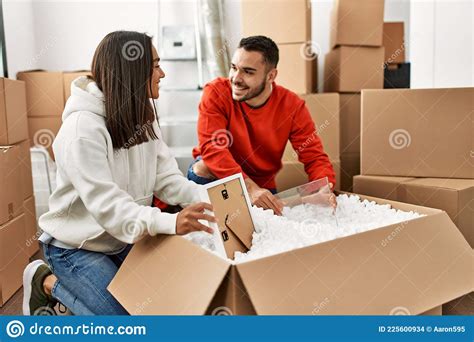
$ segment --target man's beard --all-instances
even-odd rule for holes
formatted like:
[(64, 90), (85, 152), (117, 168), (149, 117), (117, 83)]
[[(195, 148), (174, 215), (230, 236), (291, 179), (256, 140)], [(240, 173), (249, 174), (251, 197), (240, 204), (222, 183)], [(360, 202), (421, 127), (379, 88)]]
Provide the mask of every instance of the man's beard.
[(259, 96), (264, 91), (265, 87), (265, 80), (263, 80), (261, 84), (254, 90), (250, 91), (249, 93), (245, 95), (240, 99), (238, 101), (240, 102), (247, 101), (251, 99)]

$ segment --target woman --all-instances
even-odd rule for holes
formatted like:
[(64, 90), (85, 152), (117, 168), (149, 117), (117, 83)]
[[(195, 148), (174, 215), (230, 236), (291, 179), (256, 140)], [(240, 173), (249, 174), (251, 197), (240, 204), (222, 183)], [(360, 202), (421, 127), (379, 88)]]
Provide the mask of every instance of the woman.
[[(107, 35), (96, 49), (92, 64), (92, 78), (82, 77), (75, 80), (71, 87), (71, 96), (68, 100), (62, 116), (63, 123), (53, 144), (57, 167), (57, 187), (49, 201), (50, 210), (39, 218), (39, 225), (45, 233), (40, 238), (48, 265), (39, 259), (28, 265), (24, 272), (24, 295), (23, 310), (25, 315), (54, 313), (52, 308), (58, 300), (77, 315), (95, 314), (100, 315), (128, 314), (125, 310), (107, 291), (107, 287), (134, 243), (146, 235), (169, 234), (186, 234), (193, 231), (205, 231), (212, 234), (212, 229), (198, 222), (199, 219), (215, 222), (215, 218), (203, 212), (212, 209), (209, 203), (198, 203), (198, 185), (188, 180), (182, 175), (161, 136), (154, 107), (149, 98), (158, 99), (160, 78), (166, 77), (159, 64), (160, 60), (149, 36), (136, 32), (117, 31)], [(170, 204), (178, 204), (186, 208), (177, 214), (164, 213), (151, 206), (153, 195)]]

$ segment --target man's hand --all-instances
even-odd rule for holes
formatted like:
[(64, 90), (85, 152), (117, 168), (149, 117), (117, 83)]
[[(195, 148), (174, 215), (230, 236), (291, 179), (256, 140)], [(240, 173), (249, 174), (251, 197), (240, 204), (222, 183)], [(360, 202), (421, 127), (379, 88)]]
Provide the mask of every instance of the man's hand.
[[(306, 196), (302, 198), (303, 203), (306, 203), (320, 205), (328, 205), (332, 207), (332, 208), (336, 208), (337, 207), (337, 203), (335, 194), (331, 191), (332, 192), (319, 192)], [(330, 189), (332, 189), (334, 184), (330, 183), (329, 184)]]
[(260, 187), (253, 181), (247, 177), (245, 181), (246, 186), (249, 193), (250, 199), (253, 205), (255, 205), (264, 209), (272, 209), (276, 215), (282, 216), (283, 203), (278, 199), (268, 190)]

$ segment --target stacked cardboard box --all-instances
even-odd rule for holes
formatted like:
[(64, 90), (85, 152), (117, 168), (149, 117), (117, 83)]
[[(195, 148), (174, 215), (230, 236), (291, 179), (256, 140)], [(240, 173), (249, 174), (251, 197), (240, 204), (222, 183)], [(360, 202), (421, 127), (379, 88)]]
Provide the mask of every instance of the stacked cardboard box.
[(316, 73), (317, 65), (317, 56), (311, 43), (311, 2), (307, 0), (282, 0), (271, 2), (264, 0), (247, 0), (241, 2), (241, 24), (243, 37), (258, 35), (263, 35), (271, 38), (279, 47), (280, 60), (278, 66), (277, 84), (281, 85), (299, 94), (314, 93), (317, 88), (317, 77)]
[(26, 83), (29, 131), (31, 146), (40, 145), (46, 147), (54, 160), (54, 158), (51, 146), (62, 122), (61, 117), (64, 108), (65, 102), (70, 96), (70, 84), (76, 78), (83, 75), (90, 75), (89, 71), (67, 72), (51, 72), (38, 70), (19, 72), (16, 78)]
[[(307, 141), (310, 143), (316, 135), (321, 139), (324, 149), (330, 160), (336, 173), (336, 189), (339, 189), (340, 179), (339, 140), (339, 94), (335, 93), (329, 94), (314, 94), (300, 95), (305, 102), (307, 107), (316, 126), (316, 131), (313, 136), (308, 137)], [(283, 167), (276, 178), (278, 191), (283, 191), (288, 189), (308, 182), (308, 177), (304, 169), (304, 165), (298, 161), (298, 153), (303, 150), (306, 146), (293, 146), (288, 141), (283, 157)]]
[(410, 88), (410, 63), (406, 63), (405, 54), (404, 31), (404, 22), (385, 22), (383, 28), (383, 45), (385, 49), (384, 70), (384, 88)]
[[(382, 90), (362, 90), (361, 175), (354, 178), (354, 191), (362, 194), (430, 207), (444, 210), (451, 218), (470, 245), (474, 248), (474, 164), (472, 152), (474, 148), (472, 134), (474, 88), (454, 88), (450, 89), (426, 89), (414, 90), (404, 89)], [(471, 308), (474, 312), (473, 294), (462, 301), (470, 299)]]
[[(36, 230), (36, 219), (32, 222), (30, 212), (34, 213), (34, 203), (27, 122), (26, 97), (25, 82), (0, 78), (0, 211), (0, 307), (20, 288), (22, 281), (22, 272), (28, 261), (28, 258), (38, 250), (38, 243), (36, 238), (33, 234)], [(25, 243), (28, 237), (32, 238), (30, 244)]]
[(365, 89), (378, 89), (383, 88), (383, 67), (384, 63), (383, 30), (384, 0), (363, 0), (359, 1), (345, 0), (337, 0), (331, 13), (330, 30), (330, 43), (331, 51), (325, 56), (324, 77), (324, 92), (340, 92), (340, 145), (341, 179), (340, 185), (342, 190), (352, 191), (352, 176), (359, 174), (360, 162), (360, 90)]

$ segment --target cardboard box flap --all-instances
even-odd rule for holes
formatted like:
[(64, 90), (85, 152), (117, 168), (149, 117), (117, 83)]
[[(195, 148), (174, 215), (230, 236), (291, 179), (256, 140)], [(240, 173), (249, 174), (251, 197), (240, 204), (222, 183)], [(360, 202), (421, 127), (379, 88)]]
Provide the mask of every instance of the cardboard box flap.
[(444, 211), (437, 211), (420, 218), (276, 255), (240, 264), (237, 267), (257, 314), (308, 314), (338, 315), (342, 314), (383, 315), (393, 314), (399, 307), (413, 315), (422, 313), (434, 307), (470, 292), (473, 288), (472, 270), (473, 264), (473, 251)]
[(153, 315), (200, 315), (205, 313), (229, 268), (230, 264), (226, 261), (179, 236), (159, 236), (144, 238), (133, 247), (108, 288), (111, 293), (130, 314)]

